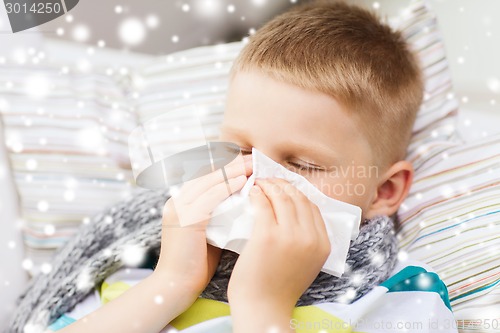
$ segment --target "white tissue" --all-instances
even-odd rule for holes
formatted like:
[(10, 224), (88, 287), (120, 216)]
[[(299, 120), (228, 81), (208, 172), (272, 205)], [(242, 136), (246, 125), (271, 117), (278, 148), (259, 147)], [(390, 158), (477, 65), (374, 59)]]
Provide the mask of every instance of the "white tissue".
[(254, 183), (256, 178), (282, 178), (288, 181), (299, 189), (314, 203), (318, 206), (324, 221), (331, 244), (331, 252), (324, 265), (322, 271), (340, 278), (344, 271), (346, 259), (350, 244), (350, 240), (357, 238), (361, 217), (361, 208), (326, 196), (304, 177), (287, 169), (253, 147), (252, 151), (253, 165), (253, 173), (239, 192), (235, 193), (216, 207), (212, 214), (212, 218), (207, 226), (206, 233), (208, 243), (217, 247), (227, 249), (240, 254), (251, 235), (253, 224), (253, 218), (250, 207), (249, 192)]

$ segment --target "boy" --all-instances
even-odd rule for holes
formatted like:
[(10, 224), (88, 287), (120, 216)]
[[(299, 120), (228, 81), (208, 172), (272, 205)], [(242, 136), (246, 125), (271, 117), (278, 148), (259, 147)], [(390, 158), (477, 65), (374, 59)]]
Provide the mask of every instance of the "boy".
[[(393, 216), (409, 191), (413, 174), (412, 164), (404, 160), (413, 124), (423, 93), (421, 74), (416, 60), (410, 52), (400, 34), (381, 24), (375, 16), (365, 10), (339, 2), (315, 1), (297, 6), (264, 25), (250, 40), (233, 65), (220, 140), (237, 143), (245, 156), (225, 167), (231, 192), (239, 191), (252, 171), (251, 148), (255, 147), (277, 162), (302, 175), (328, 196), (361, 207), (364, 223), (370, 224), (377, 216)], [(234, 266), (227, 291), (234, 332), (294, 332), (291, 320), (295, 303), (317, 276), (330, 251), (330, 245), (320, 211), (300, 192), (283, 179), (258, 179), (249, 194), (256, 213), (253, 234)], [(158, 332), (193, 304), (213, 277), (221, 256), (221, 250), (206, 244), (205, 221), (181, 229), (173, 201), (169, 199), (164, 207), (161, 254), (154, 272), (121, 296), (78, 321), (62, 329), (63, 333), (86, 332)], [(229, 195), (221, 173), (217, 172), (189, 182), (182, 187), (175, 199), (185, 204), (187, 209), (207, 215)]]

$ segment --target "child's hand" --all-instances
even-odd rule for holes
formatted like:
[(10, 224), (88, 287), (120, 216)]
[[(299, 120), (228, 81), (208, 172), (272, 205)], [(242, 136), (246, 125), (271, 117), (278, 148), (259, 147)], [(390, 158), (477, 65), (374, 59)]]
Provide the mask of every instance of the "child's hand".
[(225, 167), (225, 171), (228, 179), (228, 187), (225, 182), (221, 169), (183, 184), (178, 193), (167, 201), (163, 210), (163, 221), (160, 256), (155, 271), (165, 276), (166, 283), (173, 283), (182, 290), (193, 293), (189, 295), (195, 298), (203, 291), (213, 275), (220, 259), (221, 250), (206, 243), (205, 229), (214, 208), (231, 194), (241, 189), (252, 171), (251, 156), (240, 156)]
[[(187, 183), (182, 188), (179, 195), (169, 199), (163, 209), (163, 216), (160, 257), (153, 273), (115, 299), (61, 330), (67, 333), (96, 332), (158, 332), (187, 309), (196, 299), (206, 286), (215, 271), (220, 255), (221, 250), (207, 245), (205, 231), (206, 219), (190, 226), (182, 227), (177, 215), (179, 208), (195, 210), (203, 216), (209, 216), (215, 207), (229, 195), (221, 170)], [(231, 193), (238, 190), (244, 185), (247, 175), (251, 173), (251, 158), (247, 157), (242, 159), (240, 155), (225, 168)]]
[[(255, 211), (255, 222), (251, 237), (239, 257), (234, 267), (228, 288), (228, 296), (231, 307), (236, 316), (251, 309), (252, 315), (258, 312), (264, 316), (268, 316), (274, 325), (279, 325), (280, 317), (288, 323), (297, 300), (317, 276), (330, 253), (330, 245), (323, 219), (317, 206), (295, 187), (283, 179), (257, 179), (256, 184), (250, 192), (252, 206)], [(265, 318), (254, 318), (254, 324), (262, 325), (266, 322)], [(235, 318), (235, 332), (238, 325), (239, 318)], [(254, 329), (268, 329), (260, 326)], [(239, 327), (245, 327), (246, 323)]]

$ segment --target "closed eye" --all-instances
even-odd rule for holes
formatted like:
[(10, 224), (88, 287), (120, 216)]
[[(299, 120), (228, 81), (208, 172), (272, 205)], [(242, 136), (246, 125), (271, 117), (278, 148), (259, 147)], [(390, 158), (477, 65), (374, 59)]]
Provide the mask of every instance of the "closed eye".
[[(325, 171), (325, 168), (318, 166), (312, 165), (306, 162), (300, 163), (299, 163), (292, 161), (288, 161), (287, 163), (294, 169), (302, 172)], [(243, 155), (247, 155), (252, 154), (252, 152), (251, 148), (241, 148), (240, 146), (240, 151)]]
[(294, 162), (290, 162), (289, 160), (288, 164), (295, 168), (300, 170), (301, 171), (311, 172), (314, 171), (324, 171), (325, 169), (321, 167), (311, 165), (307, 163), (302, 164)]
[[(306, 162), (302, 163), (292, 162), (294, 161), (288, 161), (287, 163), (295, 169), (297, 169), (301, 171), (309, 171), (307, 172), (314, 171), (324, 171), (325, 169), (321, 167), (312, 165)], [(243, 155), (247, 155), (252, 153), (252, 150), (247, 148), (241, 148), (241, 152)]]

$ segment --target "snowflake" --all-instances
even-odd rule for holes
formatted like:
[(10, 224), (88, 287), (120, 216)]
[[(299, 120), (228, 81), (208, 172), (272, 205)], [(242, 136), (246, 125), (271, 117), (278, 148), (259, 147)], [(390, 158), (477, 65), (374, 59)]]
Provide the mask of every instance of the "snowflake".
[(137, 45), (143, 42), (146, 36), (146, 29), (142, 21), (136, 18), (131, 17), (126, 19), (122, 21), (119, 27), (119, 34), (120, 38), (125, 44), (133, 46)]
[(75, 26), (72, 31), (72, 36), (74, 40), (79, 42), (83, 42), (87, 41), (90, 37), (90, 30), (87, 26), (83, 24), (78, 24), (80, 25)]
[(146, 19), (146, 26), (151, 29), (154, 29), (158, 27), (159, 23), (159, 18), (155, 15), (148, 15), (148, 16)]
[(38, 202), (37, 205), (38, 210), (42, 212), (46, 212), (49, 208), (49, 203), (47, 201), (43, 200), (42, 200)]
[(357, 273), (352, 276), (352, 283), (357, 286), (359, 286), (363, 283), (364, 275), (360, 273)]
[(29, 271), (30, 270), (32, 269), (34, 265), (32, 260), (29, 258), (27, 258), (22, 261), (22, 268)]
[(37, 161), (34, 159), (28, 159), (26, 162), (26, 168), (29, 170), (35, 170), (37, 167)]
[(500, 92), (500, 80), (499, 80), (496, 78), (490, 78), (487, 83), (488, 87), (492, 92), (496, 93)]
[(29, 323), (24, 326), (23, 333), (41, 333), (44, 331), (44, 327), (43, 326)]
[(252, 0), (252, 3), (257, 6), (262, 6), (266, 4), (267, 2), (267, 0)]
[(212, 17), (219, 16), (222, 12), (222, 4), (220, 0), (197, 0), (193, 5), (196, 12), (199, 16), (208, 17)]
[(95, 149), (102, 147), (103, 142), (103, 138), (98, 128), (86, 128), (79, 131), (77, 137), (79, 145), (84, 148)]
[(36, 98), (42, 98), (48, 95), (51, 86), (49, 81), (46, 77), (42, 76), (32, 76), (27, 78), (25, 86), (25, 90), (27, 94), (31, 97)]
[(55, 229), (54, 225), (50, 224), (44, 226), (44, 233), (49, 236), (54, 234), (55, 233)]
[(134, 245), (129, 245), (125, 247), (121, 255), (121, 261), (127, 266), (131, 266), (136, 267), (142, 263), (144, 261), (145, 257), (145, 249), (142, 247), (138, 245), (132, 244)]
[(401, 261), (406, 261), (408, 258), (408, 253), (405, 251), (400, 251), (398, 254), (398, 260)]
[(52, 265), (49, 263), (43, 263), (40, 267), (40, 271), (44, 274), (49, 274), (52, 269)]
[(87, 267), (82, 270), (82, 271), (77, 278), (77, 288), (81, 290), (84, 289), (88, 289), (92, 287), (93, 285), (93, 280), (90, 273), (90, 269)]
[(432, 280), (426, 275), (422, 274), (418, 276), (418, 278), (417, 283), (420, 288), (425, 289), (429, 288), (431, 286), (432, 282)]
[(377, 252), (376, 252), (371, 256), (371, 260), (373, 264), (378, 265), (383, 263), (385, 259), (383, 255)]

